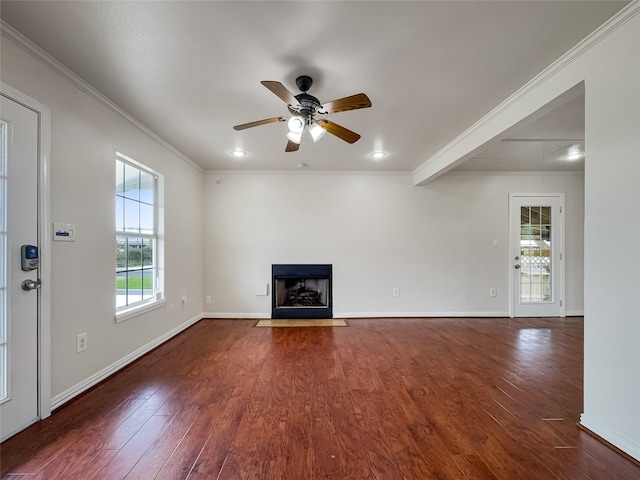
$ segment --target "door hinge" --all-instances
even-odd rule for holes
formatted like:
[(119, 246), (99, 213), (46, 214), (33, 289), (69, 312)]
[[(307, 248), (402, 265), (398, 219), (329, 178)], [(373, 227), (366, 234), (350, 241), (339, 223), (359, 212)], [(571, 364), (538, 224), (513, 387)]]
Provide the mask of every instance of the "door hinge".
[(563, 305), (563, 301), (561, 299), (560, 301), (560, 307), (564, 306)]
[(563, 256), (563, 255), (561, 252), (559, 255), (559, 259), (562, 260)]
[(559, 213), (562, 213), (562, 206), (560, 206), (559, 209)]

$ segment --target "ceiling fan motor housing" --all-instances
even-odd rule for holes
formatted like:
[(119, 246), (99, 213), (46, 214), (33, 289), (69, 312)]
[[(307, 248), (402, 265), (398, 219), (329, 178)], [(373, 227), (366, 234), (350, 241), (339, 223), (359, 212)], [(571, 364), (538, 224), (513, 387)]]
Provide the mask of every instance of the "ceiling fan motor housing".
[(300, 108), (294, 108), (289, 105), (289, 110), (292, 114), (296, 115), (300, 115), (307, 118), (316, 114), (320, 106), (319, 100), (315, 97), (306, 93), (302, 93), (295, 96), (298, 101), (300, 105)]

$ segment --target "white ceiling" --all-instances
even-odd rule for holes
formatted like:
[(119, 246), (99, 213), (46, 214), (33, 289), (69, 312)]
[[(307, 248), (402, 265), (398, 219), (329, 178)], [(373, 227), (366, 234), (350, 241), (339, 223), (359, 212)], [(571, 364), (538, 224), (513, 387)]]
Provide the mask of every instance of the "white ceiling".
[(581, 94), (555, 108), (542, 117), (512, 132), (504, 139), (488, 147), (474, 157), (452, 170), (457, 171), (584, 171), (585, 157), (574, 161), (568, 161), (562, 158), (574, 147), (585, 153), (584, 142), (584, 94)]
[[(412, 171), (627, 4), (627, 1), (341, 1), (177, 1), (2, 1), (1, 18), (205, 169), (258, 170), (296, 169), (301, 163), (311, 170), (342, 171)], [(502, 141), (458, 168), (468, 170), (543, 170), (580, 168), (580, 162), (570, 165), (550, 159), (569, 142), (548, 140), (583, 140), (584, 100), (578, 97), (540, 120)], [(351, 145), (329, 134), (315, 144), (305, 137), (298, 152), (285, 153), (287, 126), (280, 122), (236, 132), (233, 125), (288, 114), (285, 103), (259, 83), (263, 80), (280, 81), (296, 95), (295, 78), (302, 73), (312, 76), (315, 83), (309, 92), (324, 102), (364, 91), (371, 99), (373, 108), (332, 114), (329, 119), (363, 135), (357, 143)], [(383, 161), (373, 161), (368, 155), (379, 148), (389, 152)], [(239, 161), (230, 154), (234, 148), (245, 149), (249, 154)]]

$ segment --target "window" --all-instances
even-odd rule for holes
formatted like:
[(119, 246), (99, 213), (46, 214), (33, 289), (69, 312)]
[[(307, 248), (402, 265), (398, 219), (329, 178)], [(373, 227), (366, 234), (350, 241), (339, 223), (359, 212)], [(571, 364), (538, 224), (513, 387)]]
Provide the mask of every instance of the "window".
[(125, 319), (119, 314), (156, 303), (162, 297), (161, 293), (158, 262), (159, 254), (158, 226), (159, 220), (159, 182), (160, 176), (129, 158), (118, 153), (116, 160), (116, 210), (115, 214), (116, 226), (116, 320)]

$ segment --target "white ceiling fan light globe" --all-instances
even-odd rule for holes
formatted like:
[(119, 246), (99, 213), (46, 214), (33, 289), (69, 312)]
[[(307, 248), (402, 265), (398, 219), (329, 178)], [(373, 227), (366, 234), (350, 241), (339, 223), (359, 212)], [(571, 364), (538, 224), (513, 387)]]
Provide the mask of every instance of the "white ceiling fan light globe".
[(302, 136), (302, 131), (298, 132), (299, 133), (290, 132), (287, 134), (287, 138), (292, 142), (300, 145)]
[(304, 128), (305, 124), (304, 118), (297, 116), (293, 116), (288, 120), (287, 125), (289, 129), (290, 133), (297, 134), (301, 134)]
[(309, 130), (309, 132), (314, 142), (318, 141), (326, 134), (326, 130), (322, 127), (316, 122), (314, 122), (310, 125)]

